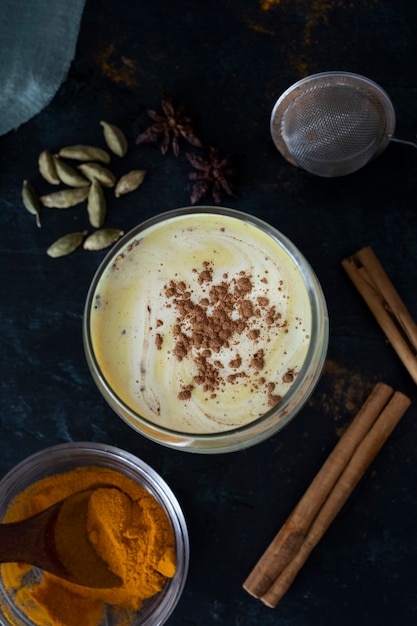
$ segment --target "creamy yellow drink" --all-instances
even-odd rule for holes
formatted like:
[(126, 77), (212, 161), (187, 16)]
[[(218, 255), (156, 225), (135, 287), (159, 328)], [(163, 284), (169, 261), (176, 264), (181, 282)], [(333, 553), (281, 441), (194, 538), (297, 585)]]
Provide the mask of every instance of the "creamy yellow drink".
[(213, 433), (232, 429), (253, 421), (278, 404), (297, 378), (309, 348), (312, 322), (310, 301), (302, 275), (292, 259), (276, 239), (256, 226), (232, 216), (213, 213), (195, 213), (170, 217), (145, 229), (124, 245), (115, 259), (103, 272), (96, 286), (90, 320), (92, 347), (101, 373), (118, 397), (135, 412), (154, 423), (173, 430), (190, 433)]

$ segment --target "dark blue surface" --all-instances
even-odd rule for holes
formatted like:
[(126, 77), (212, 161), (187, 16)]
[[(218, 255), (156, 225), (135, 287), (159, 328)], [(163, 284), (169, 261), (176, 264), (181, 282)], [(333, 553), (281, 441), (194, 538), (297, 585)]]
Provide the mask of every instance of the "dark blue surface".
[[(390, 95), (397, 113), (397, 135), (412, 139), (417, 132), (416, 5), (408, 0), (317, 1), (199, 0), (127, 1), (87, 0), (75, 59), (67, 79), (50, 106), (18, 130), (0, 138), (0, 228), (1, 276), (0, 337), (0, 476), (29, 454), (56, 443), (85, 440), (110, 443), (136, 454), (161, 473), (178, 496), (189, 524), (191, 547), (190, 573), (184, 593), (169, 626), (271, 626), (369, 626), (409, 626), (417, 622), (416, 387), (340, 266), (341, 259), (371, 244), (412, 314), (417, 320), (417, 153), (414, 148), (392, 144), (376, 161), (349, 177), (327, 180), (310, 175), (289, 165), (274, 148), (269, 133), (269, 116), (275, 101), (286, 88), (305, 75), (328, 70), (346, 70), (364, 75), (380, 84)], [(224, 198), (223, 204), (255, 214), (271, 223), (296, 243), (317, 272), (328, 302), (330, 318), (330, 345), (324, 374), (310, 402), (292, 424), (270, 440), (246, 451), (212, 457), (192, 455), (159, 447), (136, 434), (114, 416), (95, 387), (84, 359), (81, 335), (83, 307), (88, 286), (104, 254), (79, 251), (63, 259), (51, 260), (44, 252), (54, 239), (72, 230), (88, 228), (87, 213), (81, 209), (45, 212), (41, 230), (21, 205), (21, 183), (26, 177), (43, 193), (50, 190), (37, 173), (37, 156), (46, 146), (53, 151), (71, 143), (101, 143), (100, 119), (119, 124), (127, 134), (131, 147), (124, 161), (116, 161), (118, 169), (143, 168), (149, 173), (141, 190), (110, 204), (107, 224), (127, 230), (158, 212), (190, 204), (189, 165), (184, 156), (161, 155), (156, 145), (134, 146), (135, 136), (148, 125), (145, 109), (158, 107), (162, 88), (198, 118), (197, 129), (204, 140), (240, 157), (240, 198)], [(268, 609), (241, 589), (244, 579), (305, 490), (344, 429), (377, 381), (383, 381), (410, 396), (413, 404), (277, 608)]]

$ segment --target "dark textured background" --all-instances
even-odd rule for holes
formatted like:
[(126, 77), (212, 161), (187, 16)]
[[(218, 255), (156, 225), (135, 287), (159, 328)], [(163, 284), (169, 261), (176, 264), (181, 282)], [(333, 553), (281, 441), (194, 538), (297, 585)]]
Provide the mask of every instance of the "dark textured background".
[[(360, 73), (378, 82), (391, 96), (397, 115), (397, 135), (412, 139), (417, 131), (416, 4), (407, 0), (275, 0), (189, 0), (131, 1), (87, 0), (76, 55), (68, 77), (49, 107), (18, 130), (0, 138), (0, 350), (0, 472), (2, 476), (20, 460), (47, 446), (68, 441), (87, 440), (110, 443), (135, 453), (161, 473), (178, 496), (188, 521), (191, 545), (190, 571), (184, 594), (169, 622), (170, 626), (210, 625), (355, 626), (409, 626), (417, 622), (416, 387), (342, 269), (339, 262), (365, 245), (371, 244), (413, 315), (417, 319), (417, 154), (414, 148), (392, 144), (376, 161), (349, 177), (325, 180), (291, 167), (276, 151), (269, 136), (269, 118), (274, 102), (285, 89), (305, 75), (326, 70), (345, 70)], [(132, 145), (124, 161), (115, 160), (117, 174), (132, 168), (145, 168), (149, 176), (137, 192), (110, 204), (107, 225), (128, 229), (155, 213), (189, 204), (189, 165), (183, 154), (162, 156), (157, 145), (134, 146), (135, 136), (148, 125), (147, 108), (158, 108), (162, 88), (197, 118), (197, 129), (205, 141), (240, 157), (239, 198), (224, 197), (222, 204), (258, 215), (280, 229), (297, 244), (315, 269), (327, 296), (330, 318), (330, 345), (324, 374), (309, 404), (291, 425), (270, 440), (245, 451), (210, 457), (167, 450), (135, 434), (111, 412), (95, 387), (84, 358), (81, 336), (83, 307), (88, 285), (104, 254), (81, 251), (54, 261), (44, 253), (54, 239), (72, 230), (89, 228), (85, 209), (78, 207), (65, 211), (45, 211), (41, 230), (22, 206), (20, 192), (25, 177), (42, 193), (51, 190), (37, 172), (37, 156), (45, 146), (53, 151), (71, 143), (102, 143), (100, 119), (119, 124)], [(342, 431), (378, 380), (410, 395), (413, 404), (277, 608), (271, 611), (241, 589), (243, 580), (313, 478)]]

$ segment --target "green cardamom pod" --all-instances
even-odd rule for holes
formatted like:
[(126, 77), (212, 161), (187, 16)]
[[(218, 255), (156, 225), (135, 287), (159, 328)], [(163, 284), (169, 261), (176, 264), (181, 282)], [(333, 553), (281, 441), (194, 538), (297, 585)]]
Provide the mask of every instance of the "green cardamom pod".
[(89, 217), (90, 224), (95, 228), (100, 228), (104, 223), (107, 211), (107, 205), (103, 190), (97, 179), (94, 179), (91, 184), (88, 196), (87, 208)]
[(78, 144), (76, 145), (68, 146), (61, 149), (58, 154), (61, 157), (81, 161), (98, 161), (106, 164), (110, 164), (110, 156), (108, 152), (98, 147), (82, 144)]
[(102, 185), (106, 187), (113, 187), (116, 182), (116, 178), (112, 172), (107, 168), (97, 163), (92, 162), (90, 163), (84, 163), (78, 166), (78, 168), (85, 177), (92, 182), (96, 178), (100, 183)]
[(57, 156), (53, 156), (53, 159), (57, 174), (61, 182), (71, 187), (83, 187), (88, 185), (89, 181), (72, 167), (63, 161)]
[(40, 210), (41, 206), (39, 198), (36, 192), (31, 184), (26, 180), (24, 180), (22, 190), (22, 200), (25, 207), (31, 214), (35, 216), (36, 222), (37, 227), (41, 227), (40, 216)]
[(132, 170), (126, 174), (121, 177), (117, 183), (115, 189), (115, 196), (119, 197), (136, 189), (142, 184), (145, 178), (146, 174), (146, 170)]
[(112, 228), (103, 228), (94, 232), (85, 239), (83, 246), (84, 249), (92, 251), (96, 251), (104, 249), (114, 244), (124, 233), (124, 231), (118, 229)]
[(58, 185), (61, 181), (57, 173), (53, 157), (49, 150), (45, 149), (40, 154), (38, 158), (38, 163), (39, 171), (43, 178), (48, 182), (53, 185)]
[(63, 209), (72, 207), (84, 201), (88, 196), (90, 184), (86, 186), (75, 188), (65, 189), (45, 195), (41, 196), (40, 200), (43, 205), (50, 208), (58, 208)]
[(86, 230), (81, 232), (73, 232), (63, 236), (58, 239), (48, 247), (47, 252), (48, 256), (55, 258), (65, 256), (76, 250), (82, 243), (85, 237), (89, 233)]
[(104, 137), (107, 147), (115, 154), (120, 157), (124, 157), (128, 149), (128, 143), (126, 138), (123, 132), (120, 128), (116, 126), (103, 121), (99, 122), (103, 128), (104, 132)]

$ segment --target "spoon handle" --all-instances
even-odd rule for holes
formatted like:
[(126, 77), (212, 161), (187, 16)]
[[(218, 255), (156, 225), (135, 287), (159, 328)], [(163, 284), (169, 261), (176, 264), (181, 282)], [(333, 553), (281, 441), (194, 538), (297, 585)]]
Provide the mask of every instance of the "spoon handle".
[[(53, 542), (53, 530), (57, 511), (55, 514), (49, 510), (28, 519), (11, 523), (0, 524), (0, 563), (13, 562), (24, 562), (44, 569), (45, 564), (50, 562), (50, 549), (48, 558), (45, 555), (45, 543), (50, 547)], [(51, 536), (50, 540), (47, 539)]]

